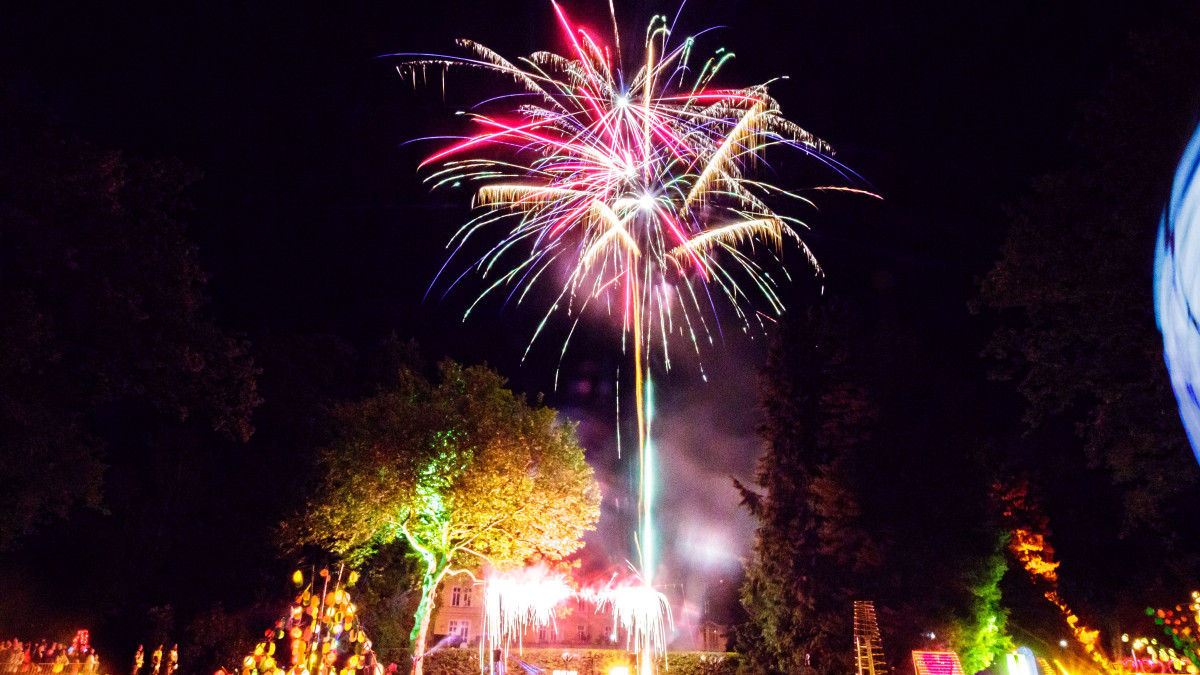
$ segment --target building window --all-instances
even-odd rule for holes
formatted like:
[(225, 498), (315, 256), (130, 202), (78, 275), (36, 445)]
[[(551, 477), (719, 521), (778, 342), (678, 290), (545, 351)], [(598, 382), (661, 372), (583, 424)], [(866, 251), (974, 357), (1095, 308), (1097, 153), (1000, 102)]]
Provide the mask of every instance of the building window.
[(463, 587), (462, 597), (463, 601), (462, 606), (466, 607), (470, 607), (472, 603), (472, 587)]
[(541, 642), (545, 642), (547, 639), (547, 629), (544, 625), (539, 627), (538, 634), (538, 640)]
[(584, 641), (587, 639), (586, 630), (586, 626), (583, 624), (579, 624), (577, 627), (577, 639), (580, 641)]
[(458, 636), (461, 642), (465, 643), (469, 638), (469, 621), (461, 620), (450, 620), (448, 628), (448, 635), (453, 636)]
[(451, 597), (451, 606), (457, 607), (460, 606), (460, 603), (462, 588), (458, 587), (453, 587)]

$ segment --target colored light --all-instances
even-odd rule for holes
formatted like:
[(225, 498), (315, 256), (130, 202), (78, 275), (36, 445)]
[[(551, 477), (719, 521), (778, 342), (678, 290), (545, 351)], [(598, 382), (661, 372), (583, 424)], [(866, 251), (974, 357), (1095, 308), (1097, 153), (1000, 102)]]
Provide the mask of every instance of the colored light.
[(960, 660), (956, 652), (913, 651), (913, 660), (917, 675), (964, 675)]
[(1007, 668), (1009, 675), (1037, 675), (1036, 667), (1030, 659), (1025, 654), (1017, 653), (1010, 653), (1006, 655)]

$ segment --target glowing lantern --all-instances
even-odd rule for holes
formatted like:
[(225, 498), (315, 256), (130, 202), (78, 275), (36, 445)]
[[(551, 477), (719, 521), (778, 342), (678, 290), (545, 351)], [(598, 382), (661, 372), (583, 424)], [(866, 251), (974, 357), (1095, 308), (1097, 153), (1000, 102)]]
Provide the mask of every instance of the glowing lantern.
[(349, 575), (349, 584), (353, 584), (357, 582), (359, 576), (357, 571), (351, 571)]
[(301, 571), (297, 569), (294, 573), (292, 577), (293, 582), (298, 585), (303, 583), (303, 575)]

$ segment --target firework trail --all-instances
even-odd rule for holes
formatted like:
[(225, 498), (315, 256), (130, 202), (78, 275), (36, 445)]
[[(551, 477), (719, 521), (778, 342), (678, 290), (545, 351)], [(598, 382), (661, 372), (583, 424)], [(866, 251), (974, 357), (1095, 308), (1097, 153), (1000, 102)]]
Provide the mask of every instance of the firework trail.
[(1176, 171), (1170, 199), (1161, 221), (1156, 251), (1155, 274), (1155, 307), (1157, 321), (1164, 340), (1164, 355), (1182, 419), (1194, 452), (1200, 459), (1200, 402), (1196, 389), (1200, 374), (1200, 324), (1194, 303), (1200, 299), (1200, 186), (1195, 185), (1200, 173), (1200, 127), (1186, 148)]
[[(787, 199), (810, 204), (807, 198), (754, 177), (769, 147), (794, 148), (841, 171), (826, 144), (783, 116), (766, 83), (742, 89), (720, 89), (712, 83), (733, 54), (722, 49), (706, 59), (695, 59), (695, 37), (673, 44), (667, 16), (656, 16), (646, 29), (642, 61), (631, 72), (623, 69), (613, 15), (615, 53), (553, 5), (568, 48), (564, 55), (543, 51), (512, 61), (473, 41), (459, 40), (468, 57), (418, 55), (397, 69), (415, 84), (432, 70), (468, 67), (500, 74), (515, 83), (520, 91), (489, 101), (488, 109), (516, 101), (498, 114), (466, 112), (476, 131), (424, 160), (432, 187), (474, 184), (476, 214), (451, 238), (448, 263), (478, 237), (500, 237), (471, 267), (485, 280), (485, 289), (466, 311), (466, 316), (486, 298), (497, 294), (519, 304), (540, 284), (554, 288), (554, 298), (534, 331), (525, 356), (556, 312), (571, 318), (564, 355), (581, 317), (592, 310), (617, 318), (622, 329), (622, 349), (633, 354), (639, 454), (639, 558), (645, 592), (635, 605), (654, 608), (653, 466), (649, 439), (650, 357), (655, 354), (670, 369), (670, 344), (681, 339), (698, 353), (718, 329), (717, 300), (724, 300), (747, 331), (783, 312), (779, 281), (790, 278), (780, 258), (788, 241), (800, 251), (815, 274), (822, 273), (815, 257), (799, 234), (805, 224), (770, 205)], [(619, 609), (647, 645), (655, 640), (655, 622), (641, 611)], [(755, 254), (761, 252), (773, 262), (765, 266)]]

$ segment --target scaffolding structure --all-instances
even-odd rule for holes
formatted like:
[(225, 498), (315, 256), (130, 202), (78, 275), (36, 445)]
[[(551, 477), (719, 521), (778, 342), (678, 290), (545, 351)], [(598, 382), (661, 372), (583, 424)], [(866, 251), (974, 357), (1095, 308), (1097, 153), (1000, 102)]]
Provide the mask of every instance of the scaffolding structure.
[(872, 601), (854, 601), (854, 632), (857, 675), (886, 675), (887, 669), (883, 651), (881, 637)]

